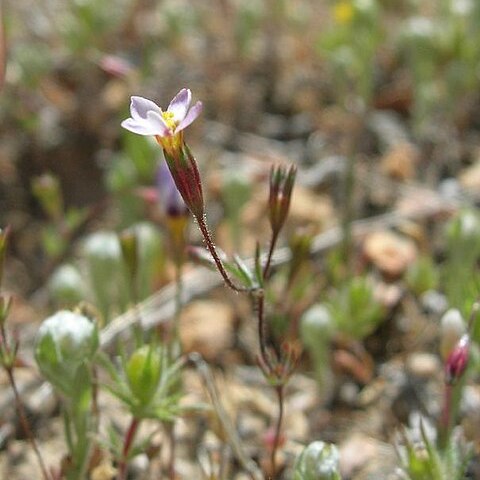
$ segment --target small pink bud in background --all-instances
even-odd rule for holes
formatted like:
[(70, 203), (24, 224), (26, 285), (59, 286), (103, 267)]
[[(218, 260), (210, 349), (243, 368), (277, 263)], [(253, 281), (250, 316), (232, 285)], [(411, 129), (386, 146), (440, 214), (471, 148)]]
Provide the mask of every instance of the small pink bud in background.
[(445, 364), (445, 380), (447, 384), (455, 384), (463, 375), (467, 367), (469, 358), (470, 340), (469, 336), (465, 333), (451, 352), (448, 357)]
[(107, 73), (112, 76), (121, 78), (126, 76), (130, 74), (133, 70), (133, 66), (130, 62), (123, 58), (119, 56), (115, 55), (105, 55), (100, 59), (99, 64), (100, 68)]

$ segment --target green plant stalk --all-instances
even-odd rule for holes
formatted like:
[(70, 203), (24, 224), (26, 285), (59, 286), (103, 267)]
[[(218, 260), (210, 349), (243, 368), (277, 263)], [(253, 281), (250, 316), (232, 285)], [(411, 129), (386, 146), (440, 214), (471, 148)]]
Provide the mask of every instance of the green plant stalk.
[(93, 441), (91, 430), (97, 419), (94, 397), (94, 390), (92, 378), (92, 373), (89, 366), (82, 364), (78, 373), (77, 384), (78, 390), (71, 393), (69, 397), (65, 398), (64, 409), (64, 415), (65, 435), (73, 465), (67, 472), (67, 480), (82, 480), (86, 477)]
[(327, 344), (322, 345), (320, 342), (313, 348), (309, 348), (309, 351), (312, 356), (317, 383), (321, 390), (325, 386), (327, 379), (329, 365), (328, 360), (328, 348)]
[(464, 380), (462, 378), (456, 385), (447, 384), (445, 385), (444, 400), (440, 421), (439, 436), (439, 447), (442, 449), (446, 449), (450, 443), (450, 438), (460, 406), (461, 396), (464, 384)]
[[(82, 392), (77, 393), (67, 400), (65, 411), (65, 415), (66, 433), (74, 467), (67, 475), (68, 480), (83, 480), (86, 475), (92, 443), (89, 433), (91, 422), (90, 423), (92, 408), (92, 390), (90, 384)], [(72, 430), (72, 426), (75, 435), (73, 439)], [(87, 376), (91, 380), (90, 371)]]
[(341, 249), (342, 251), (342, 256), (345, 262), (346, 270), (347, 273), (351, 273), (352, 269), (352, 223), (354, 215), (353, 210), (353, 198), (355, 183), (354, 177), (355, 167), (354, 157), (351, 153), (347, 158), (344, 182), (344, 199), (342, 223), (343, 237)]

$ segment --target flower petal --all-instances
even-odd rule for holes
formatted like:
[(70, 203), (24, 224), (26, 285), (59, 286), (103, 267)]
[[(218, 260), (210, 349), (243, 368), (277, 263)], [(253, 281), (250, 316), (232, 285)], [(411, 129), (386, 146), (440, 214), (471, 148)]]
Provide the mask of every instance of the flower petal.
[(198, 101), (189, 111), (185, 117), (177, 127), (175, 131), (175, 133), (179, 132), (184, 129), (192, 123), (199, 116), (202, 111), (203, 107), (202, 101)]
[(165, 122), (161, 114), (150, 110), (147, 114), (147, 120), (149, 124), (155, 129), (155, 135), (159, 135), (161, 137), (168, 136), (172, 134), (172, 132)]
[(186, 115), (191, 102), (191, 93), (190, 89), (182, 88), (178, 93), (172, 100), (169, 105), (167, 111), (173, 113), (173, 119), (177, 124), (183, 121)]
[(121, 124), (122, 127), (134, 133), (142, 135), (156, 135), (165, 136), (171, 134), (168, 128), (163, 121), (160, 115), (155, 112), (149, 111), (147, 114), (147, 119), (137, 118), (129, 118), (123, 121)]
[(160, 107), (154, 103), (154, 102), (143, 97), (137, 96), (132, 96), (131, 99), (130, 109), (131, 115), (133, 119), (142, 119), (147, 120), (147, 115), (149, 111), (153, 111), (158, 113), (162, 113)]
[(122, 127), (134, 133), (142, 135), (152, 135), (153, 133), (151, 132), (152, 128), (148, 123), (144, 121), (131, 118), (128, 118), (121, 123)]

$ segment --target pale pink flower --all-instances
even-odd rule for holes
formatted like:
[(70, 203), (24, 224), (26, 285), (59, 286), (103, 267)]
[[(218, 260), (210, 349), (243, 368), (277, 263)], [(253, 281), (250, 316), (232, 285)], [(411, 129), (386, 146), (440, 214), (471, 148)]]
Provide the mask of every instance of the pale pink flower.
[(176, 137), (199, 116), (202, 110), (202, 103), (199, 101), (191, 107), (191, 93), (190, 89), (182, 88), (170, 103), (166, 111), (164, 111), (156, 104), (152, 101), (139, 96), (131, 96), (130, 112), (131, 117), (122, 122), (122, 127), (134, 133), (141, 135), (151, 135), (157, 137), (157, 140), (167, 137)]

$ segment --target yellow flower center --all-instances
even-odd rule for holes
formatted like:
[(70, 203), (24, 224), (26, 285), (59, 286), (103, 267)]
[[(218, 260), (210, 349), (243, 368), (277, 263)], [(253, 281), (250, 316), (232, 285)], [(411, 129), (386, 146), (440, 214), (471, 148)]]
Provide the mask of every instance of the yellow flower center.
[(177, 126), (177, 124), (174, 119), (174, 115), (173, 112), (165, 111), (166, 112), (162, 112), (162, 116), (168, 128), (173, 132)]
[(341, 1), (335, 5), (333, 10), (333, 14), (335, 19), (338, 24), (344, 24), (342, 25), (348, 24), (352, 21), (354, 13), (354, 9), (352, 3), (349, 1)]

